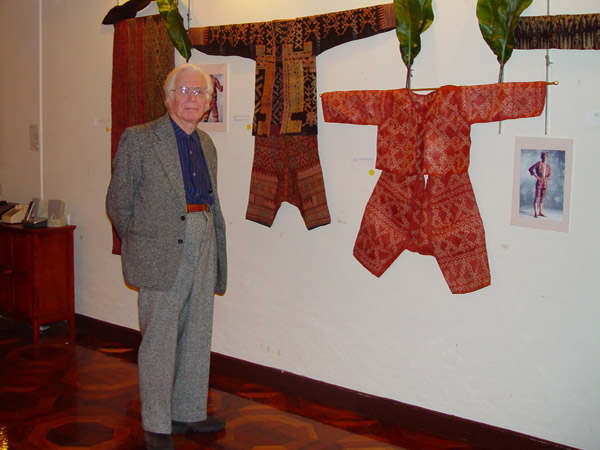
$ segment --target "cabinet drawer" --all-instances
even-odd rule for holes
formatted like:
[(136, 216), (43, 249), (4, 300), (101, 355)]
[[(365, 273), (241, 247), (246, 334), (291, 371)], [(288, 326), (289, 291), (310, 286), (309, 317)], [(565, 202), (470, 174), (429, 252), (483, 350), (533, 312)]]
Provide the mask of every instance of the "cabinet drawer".
[(12, 241), (12, 265), (13, 277), (20, 282), (25, 283), (27, 282), (32, 265), (32, 245), (30, 236), (24, 235), (14, 234)]
[(10, 235), (8, 232), (0, 232), (0, 275), (4, 273), (6, 270), (10, 270), (12, 265), (11, 260), (12, 249)]

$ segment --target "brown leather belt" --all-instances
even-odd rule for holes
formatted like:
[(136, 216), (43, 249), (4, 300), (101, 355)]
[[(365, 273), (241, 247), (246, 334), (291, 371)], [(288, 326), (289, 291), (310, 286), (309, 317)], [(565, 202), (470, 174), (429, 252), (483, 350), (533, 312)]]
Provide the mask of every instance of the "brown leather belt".
[(198, 212), (207, 211), (210, 209), (208, 204), (187, 204), (187, 211), (188, 213), (193, 212)]

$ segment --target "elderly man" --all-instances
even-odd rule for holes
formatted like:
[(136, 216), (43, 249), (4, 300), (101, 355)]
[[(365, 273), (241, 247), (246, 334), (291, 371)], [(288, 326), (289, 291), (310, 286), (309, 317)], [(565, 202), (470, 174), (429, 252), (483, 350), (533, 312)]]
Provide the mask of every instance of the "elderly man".
[(139, 320), (142, 337), (138, 358), (142, 421), (144, 430), (144, 441), (148, 449), (174, 449), (171, 435), (188, 432), (214, 432), (225, 428), (225, 421), (207, 415), (207, 400), (214, 294), (224, 294), (226, 286), (226, 250), (225, 225), (217, 193), (217, 153), (211, 138), (195, 127), (209, 106), (208, 101), (212, 93), (211, 77), (194, 64), (184, 64), (175, 68), (165, 79), (164, 90), (168, 113), (155, 121), (129, 128), (123, 133), (113, 164), (113, 172), (106, 199), (107, 212), (122, 242), (122, 263), (125, 281), (138, 289)]

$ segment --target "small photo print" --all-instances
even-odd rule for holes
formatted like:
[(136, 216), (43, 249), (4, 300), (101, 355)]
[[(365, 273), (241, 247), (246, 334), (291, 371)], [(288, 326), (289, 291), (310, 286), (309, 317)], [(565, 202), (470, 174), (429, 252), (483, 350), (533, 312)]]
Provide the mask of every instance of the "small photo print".
[(516, 137), (515, 142), (515, 162), (513, 186), (513, 202), (511, 216), (512, 225), (556, 231), (568, 232), (569, 217), (571, 170), (573, 139)]
[(213, 89), (209, 101), (210, 107), (201, 119), (198, 125), (199, 128), (205, 131), (227, 131), (227, 90), (228, 86), (227, 82), (228, 64), (213, 64), (211, 65), (199, 65), (203, 70), (210, 75), (213, 83)]

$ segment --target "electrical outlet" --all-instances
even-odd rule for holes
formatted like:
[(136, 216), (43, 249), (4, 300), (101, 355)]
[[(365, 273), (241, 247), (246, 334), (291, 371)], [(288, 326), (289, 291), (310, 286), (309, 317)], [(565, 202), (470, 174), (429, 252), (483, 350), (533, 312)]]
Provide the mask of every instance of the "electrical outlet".
[(39, 126), (38, 124), (34, 124), (29, 126), (29, 141), (30, 139), (29, 146), (31, 151), (38, 151), (39, 149)]

